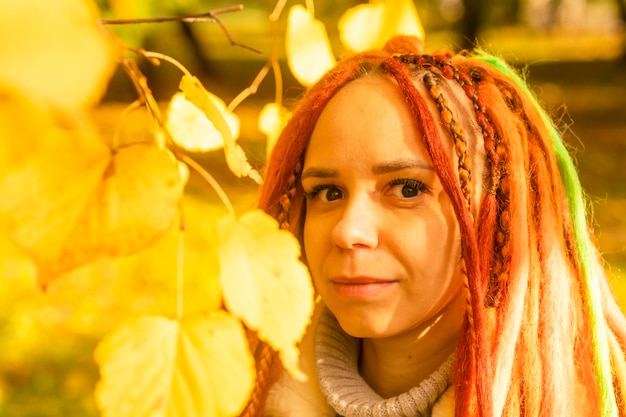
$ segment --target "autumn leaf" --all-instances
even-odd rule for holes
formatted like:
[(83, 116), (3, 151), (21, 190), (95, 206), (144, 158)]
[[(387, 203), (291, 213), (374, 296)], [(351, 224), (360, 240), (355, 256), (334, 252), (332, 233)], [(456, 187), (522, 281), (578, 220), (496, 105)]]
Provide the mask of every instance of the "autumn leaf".
[(313, 305), (313, 292), (307, 268), (299, 260), (300, 252), (298, 243), (295, 237), (287, 231), (279, 229), (277, 221), (260, 210), (254, 210), (245, 214), (239, 219), (228, 217), (218, 221), (220, 276), (226, 307), (236, 316), (240, 318), (263, 339), (279, 351), (284, 366), (291, 374), (299, 378), (305, 378), (298, 367), (299, 355), (296, 346), (303, 335), (312, 313)]
[(338, 23), (339, 34), (343, 45), (353, 52), (360, 52), (365, 50), (382, 48), (387, 41), (397, 35), (413, 35), (424, 40), (424, 30), (412, 0), (375, 0), (367, 4), (361, 4), (349, 9), (343, 14)]
[(206, 417), (229, 417), (238, 415), (246, 404), (254, 384), (255, 374), (254, 361), (250, 353), (243, 327), (239, 321), (223, 311), (215, 311), (205, 315), (195, 316), (178, 321), (160, 317), (142, 317), (131, 319), (107, 336), (98, 346), (95, 353), (95, 359), (100, 368), (101, 378), (96, 389), (96, 401), (104, 417), (176, 417), (183, 416)]
[(269, 155), (287, 122), (291, 116), (291, 112), (277, 103), (268, 103), (262, 109), (258, 117), (258, 127), (261, 132), (265, 134), (267, 139), (266, 154)]
[(115, 67), (115, 51), (112, 41), (98, 25), (98, 12), (95, 4), (87, 0), (57, 0), (53, 2), (34, 0), (0, 1), (0, 84), (12, 85), (32, 97), (43, 100), (55, 107), (68, 111), (72, 111), (95, 104), (103, 94)]
[[(222, 135), (212, 122), (204, 114), (200, 109), (185, 98), (183, 93), (180, 92), (175, 94), (169, 102), (165, 124), (175, 143), (185, 149), (190, 151), (199, 152), (206, 152), (224, 147), (224, 141)], [(239, 135), (239, 118), (233, 113), (228, 111), (223, 101), (213, 94), (207, 92), (209, 98), (222, 114), (228, 126), (231, 137), (235, 140)]]
[(311, 86), (336, 64), (326, 29), (322, 22), (314, 18), (310, 11), (300, 5), (294, 5), (289, 12), (285, 37), (287, 61), (290, 69), (295, 78), (304, 86)]
[(16, 280), (23, 279), (35, 282), (36, 271), (30, 260), (13, 242), (9, 237), (3, 234), (0, 234), (0, 280)]
[(211, 121), (216, 130), (220, 133), (224, 142), (224, 148), (227, 164), (231, 171), (238, 177), (248, 176), (258, 183), (262, 183), (262, 179), (260, 175), (249, 163), (243, 150), (236, 142), (232, 134), (223, 110), (215, 102), (207, 91), (196, 77), (184, 75), (180, 84), (180, 88), (184, 94), (185, 98), (203, 112), (207, 119)]
[(6, 169), (0, 169), (0, 227), (9, 233), (16, 244), (30, 256), (38, 267), (40, 284), (45, 286), (56, 276), (89, 262), (97, 257), (128, 255), (149, 246), (167, 230), (175, 216), (183, 188), (177, 164), (169, 153), (150, 143), (132, 144), (113, 150), (103, 144), (93, 131), (67, 130), (45, 122), (45, 117), (32, 112), (33, 120), (42, 121), (26, 138), (30, 145), (28, 149), (12, 145), (13, 139), (17, 139), (19, 126), (12, 126), (12, 121), (0, 118), (0, 132), (13, 132), (16, 136), (8, 137), (0, 143), (0, 154), (15, 161)]
[(42, 146), (42, 141), (47, 138), (41, 133), (46, 131), (53, 122), (50, 115), (41, 104), (35, 103), (18, 90), (0, 86), (0, 177), (14, 168), (27, 157), (35, 146)]

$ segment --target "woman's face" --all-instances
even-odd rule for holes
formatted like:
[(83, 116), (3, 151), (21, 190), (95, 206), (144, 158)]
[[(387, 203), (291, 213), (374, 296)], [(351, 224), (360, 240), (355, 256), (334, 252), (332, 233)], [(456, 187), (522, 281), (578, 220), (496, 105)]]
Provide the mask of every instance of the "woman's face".
[[(358, 79), (343, 87), (330, 101), (318, 120), (306, 152), (302, 177), (302, 184), (307, 198), (304, 228), (304, 249), (316, 288), (324, 302), (337, 318), (344, 330), (355, 337), (374, 338), (390, 337), (413, 331), (420, 332), (435, 321), (453, 301), (461, 299), (460, 254), (460, 232), (450, 201), (442, 187), (406, 107), (404, 98), (391, 81), (377, 76)], [(454, 151), (450, 142), (450, 159)], [(459, 328), (463, 316), (458, 315)]]

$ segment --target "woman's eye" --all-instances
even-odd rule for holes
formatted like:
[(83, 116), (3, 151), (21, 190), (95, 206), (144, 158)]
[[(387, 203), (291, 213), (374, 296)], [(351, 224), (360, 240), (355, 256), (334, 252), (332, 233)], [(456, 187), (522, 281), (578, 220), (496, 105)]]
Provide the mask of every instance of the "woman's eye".
[(343, 191), (339, 188), (334, 186), (328, 185), (321, 185), (315, 187), (309, 192), (306, 193), (305, 196), (308, 200), (316, 199), (320, 200), (324, 202), (329, 202), (341, 199), (343, 198)]
[(424, 192), (428, 192), (429, 188), (425, 184), (420, 181), (412, 179), (398, 179), (391, 182), (392, 190), (393, 194), (398, 197), (405, 198), (412, 198), (417, 196)]

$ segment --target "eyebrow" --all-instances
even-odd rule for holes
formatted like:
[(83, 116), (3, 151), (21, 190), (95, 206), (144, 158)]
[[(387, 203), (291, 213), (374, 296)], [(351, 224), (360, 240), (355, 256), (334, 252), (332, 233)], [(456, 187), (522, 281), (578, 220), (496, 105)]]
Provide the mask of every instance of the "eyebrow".
[(375, 165), (372, 169), (372, 172), (376, 175), (384, 174), (401, 170), (408, 169), (416, 168), (421, 169), (434, 170), (434, 168), (430, 165), (424, 161), (412, 159), (399, 159), (397, 160), (389, 161), (384, 163)]
[[(397, 171), (414, 168), (430, 170), (434, 170), (434, 168), (426, 162), (412, 159), (399, 159), (397, 160), (390, 161), (375, 165), (372, 169), (373, 175), (380, 175)], [(301, 180), (309, 177), (322, 178), (334, 178), (339, 176), (338, 170), (320, 167), (312, 167), (304, 170), (301, 176)]]

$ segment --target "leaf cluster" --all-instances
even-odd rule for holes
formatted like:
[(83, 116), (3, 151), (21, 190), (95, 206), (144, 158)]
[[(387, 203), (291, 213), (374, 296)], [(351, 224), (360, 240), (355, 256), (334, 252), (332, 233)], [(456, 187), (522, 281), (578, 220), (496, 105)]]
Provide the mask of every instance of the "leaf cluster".
[[(234, 109), (256, 91), (269, 72), (274, 75), (276, 98), (262, 109), (257, 128), (266, 135), (268, 154), (291, 114), (282, 104), (278, 22), (287, 1), (279, 0), (268, 19), (273, 35), (269, 60), (249, 86), (227, 104), (211, 92), (179, 62), (167, 55), (130, 46), (110, 29), (114, 24), (146, 22), (128, 15), (141, 14), (136, 2), (111, 1), (109, 7), (127, 19), (103, 19), (92, 0), (59, 0), (51, 4), (27, 0), (0, 4), (0, 112), (0, 241), (4, 287), (0, 296), (20, 312), (0, 317), (2, 325), (33, 362), (25, 365), (15, 349), (8, 348), (2, 371), (6, 374), (36, 367), (51, 350), (70, 357), (77, 354), (76, 347), (63, 346), (63, 335), (84, 336), (89, 349), (94, 348), (99, 377), (95, 393), (96, 406), (103, 416), (236, 416), (243, 410), (255, 382), (255, 367), (246, 336), (247, 329), (278, 351), (285, 369), (298, 379), (306, 378), (300, 369), (298, 346), (313, 310), (313, 291), (297, 240), (263, 212), (249, 209), (240, 214), (211, 172), (194, 159), (194, 155), (223, 150), (226, 164), (234, 175), (260, 185), (263, 179), (237, 141), (241, 125)], [(374, 1), (347, 11), (339, 24), (345, 48), (356, 52), (396, 33), (423, 34), (411, 1)], [(315, 19), (312, 1), (291, 7), (287, 20), (286, 49), (290, 70), (307, 87), (336, 62), (323, 24)], [(93, 116), (117, 67), (123, 69), (136, 89), (137, 99), (124, 110), (111, 134), (100, 127)], [(163, 112), (136, 60), (174, 65), (181, 73), (180, 87)], [(236, 6), (188, 16), (153, 18), (149, 21), (207, 22), (219, 25), (230, 44), (254, 51), (252, 47), (238, 44), (219, 17), (242, 7)], [(199, 176), (223, 206), (210, 205), (186, 190), (190, 175)], [(146, 116), (144, 135), (125, 135), (128, 120), (139, 111)], [(67, 384), (79, 393), (89, 386), (95, 370), (67, 377)], [(42, 347), (41, 337), (53, 339), (55, 345)], [(0, 397), (10, 391), (0, 383)]]

